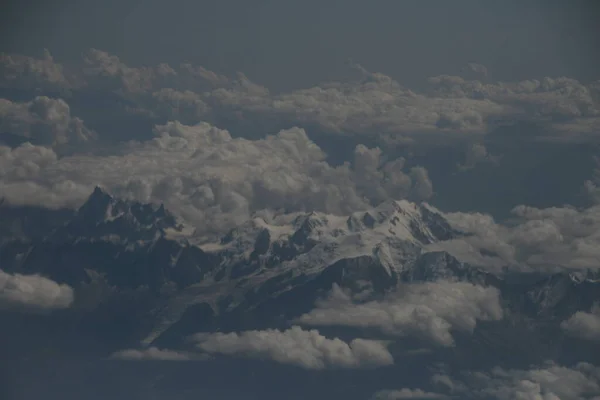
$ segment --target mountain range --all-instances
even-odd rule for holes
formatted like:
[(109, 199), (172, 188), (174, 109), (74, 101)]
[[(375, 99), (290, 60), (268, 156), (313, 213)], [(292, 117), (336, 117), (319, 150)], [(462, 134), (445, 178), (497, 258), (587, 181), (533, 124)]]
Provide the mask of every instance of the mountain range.
[(390, 352), (405, 357), (420, 354), (422, 365), (441, 363), (457, 370), (494, 367), (498, 364), (515, 367), (533, 365), (549, 360), (565, 363), (600, 362), (596, 339), (571, 336), (564, 325), (577, 313), (594, 313), (600, 300), (600, 281), (596, 275), (567, 272), (544, 274), (498, 272), (468, 263), (432, 245), (469, 236), (451, 225), (442, 212), (425, 203), (417, 204), (405, 200), (384, 202), (376, 208), (343, 216), (314, 212), (255, 216), (213, 242), (200, 241), (194, 230), (162, 206), (118, 199), (98, 187), (78, 210), (53, 210), (0, 204), (0, 268), (6, 273), (21, 276), (42, 276), (74, 289), (74, 300), (69, 308), (47, 311), (0, 308), (5, 327), (0, 339), (13, 343), (3, 351), (5, 359), (25, 360), (37, 356), (49, 346), (64, 355), (106, 358), (123, 349), (165, 349), (187, 355), (199, 348), (189, 340), (197, 335), (234, 332), (286, 330), (297, 324), (307, 329), (318, 328), (322, 335), (349, 340), (354, 337), (390, 341)]

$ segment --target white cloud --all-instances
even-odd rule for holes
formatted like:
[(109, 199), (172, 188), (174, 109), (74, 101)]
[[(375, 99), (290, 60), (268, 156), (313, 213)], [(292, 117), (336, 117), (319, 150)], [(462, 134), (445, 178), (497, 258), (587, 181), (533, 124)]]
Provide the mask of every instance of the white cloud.
[(359, 75), (356, 79), (345, 82), (333, 82), (287, 93), (273, 94), (266, 88), (255, 83), (242, 74), (229, 78), (199, 66), (187, 64), (172, 66), (166, 64), (136, 67), (127, 65), (117, 57), (96, 49), (90, 49), (84, 56), (84, 68), (67, 73), (47, 53), (44, 59), (4, 55), (0, 60), (10, 85), (31, 87), (31, 75), (37, 84), (45, 82), (80, 88), (119, 92), (150, 112), (164, 117), (181, 119), (190, 124), (206, 120), (217, 121), (222, 117), (252, 126), (267, 126), (273, 129), (298, 125), (319, 126), (323, 132), (336, 133), (411, 135), (427, 132), (485, 134), (500, 120), (531, 120), (552, 128), (545, 135), (554, 139), (579, 140), (588, 136), (594, 136), (600, 126), (600, 107), (597, 99), (598, 83), (586, 85), (573, 79), (563, 77), (515, 82), (482, 82), (488, 75), (484, 66), (472, 62), (465, 70), (473, 79), (444, 75), (430, 78), (428, 90), (419, 93), (404, 87), (390, 77), (380, 73), (373, 73), (358, 65), (352, 65)]
[(144, 201), (164, 202), (166, 207), (198, 227), (200, 233), (223, 232), (247, 219), (253, 211), (269, 209), (292, 211), (312, 210), (343, 214), (367, 208), (386, 199), (409, 197), (417, 199), (430, 196), (433, 190), (425, 169), (415, 168), (404, 174), (402, 159), (386, 162), (382, 159), (380, 149), (369, 149), (361, 145), (356, 148), (354, 163), (333, 167), (325, 161), (326, 155), (301, 129), (293, 128), (259, 140), (233, 139), (228, 132), (204, 123), (194, 126), (187, 126), (175, 122), (155, 127), (156, 139), (143, 143), (134, 143), (123, 149), (120, 155), (106, 156), (80, 155), (58, 158), (52, 150), (27, 144), (15, 149), (0, 148), (0, 195), (12, 203), (40, 204), (46, 206), (70, 206), (81, 203), (97, 184), (118, 195)]
[(203, 333), (192, 336), (199, 348), (207, 353), (268, 359), (281, 363), (294, 365), (308, 369), (343, 368), (370, 368), (391, 365), (394, 361), (386, 346), (380, 342), (361, 339), (355, 339), (348, 343), (336, 338), (330, 340), (315, 330), (303, 330), (296, 326), (284, 331), (273, 330), (255, 331), (247, 331), (239, 333)]
[(235, 96), (223, 97), (214, 99), (220, 107), (227, 109), (243, 106), (245, 112), (253, 112), (262, 118), (274, 117), (298, 124), (308, 123), (317, 125), (327, 132), (372, 134), (373, 132), (382, 133), (414, 133), (443, 130), (484, 133), (486, 119), (492, 116), (498, 116), (504, 114), (504, 107), (486, 100), (462, 99), (448, 99), (420, 94), (403, 87), (391, 78), (382, 74), (368, 72), (363, 69), (362, 77), (356, 81), (341, 83), (337, 82), (269, 97), (248, 96), (242, 92), (237, 92)]
[(364, 328), (374, 328), (390, 335), (424, 337), (438, 345), (445, 346), (454, 346), (453, 330), (473, 332), (478, 320), (499, 320), (504, 316), (499, 300), (499, 292), (494, 288), (484, 288), (465, 282), (443, 282), (419, 283), (401, 287), (381, 301), (370, 301), (363, 303), (354, 303), (336, 284), (328, 298), (318, 303), (316, 308), (298, 319), (298, 323), (314, 326), (346, 326)]
[(435, 374), (431, 380), (437, 392), (427, 392), (418, 389), (384, 390), (376, 393), (371, 399), (403, 399), (407, 398), (432, 399), (452, 398), (482, 400), (567, 400), (576, 400), (597, 399), (600, 394), (600, 368), (586, 363), (580, 363), (572, 367), (561, 366), (552, 362), (548, 362), (543, 365), (526, 370), (494, 368), (488, 372), (482, 371), (465, 371), (460, 373), (460, 378), (450, 376), (446, 374)]
[[(596, 205), (589, 208), (580, 210), (570, 207), (555, 207), (543, 209), (521, 205), (511, 210), (515, 218), (510, 225), (498, 224), (491, 216), (479, 213), (448, 213), (444, 214), (452, 226), (462, 231), (473, 234), (465, 238), (444, 242), (430, 246), (430, 250), (446, 250), (461, 260), (478, 265), (488, 266), (493, 269), (508, 265), (517, 268), (532, 268), (550, 271), (566, 268), (577, 269), (597, 269), (600, 265), (600, 206)], [(482, 256), (482, 251), (495, 256)]]
[(561, 327), (568, 335), (589, 340), (595, 340), (600, 341), (600, 307), (596, 305), (591, 312), (578, 311), (569, 318), (561, 323)]
[(20, 55), (0, 53), (0, 87), (4, 87), (34, 89), (45, 89), (49, 90), (66, 89), (72, 86), (65, 74), (64, 67), (60, 64), (56, 63), (49, 52), (46, 49), (41, 59)]
[(594, 204), (600, 204), (600, 157), (595, 157), (594, 160), (596, 164), (596, 167), (593, 172), (593, 176), (588, 180), (586, 180), (584, 184), (584, 188), (588, 194), (590, 198)]
[(73, 289), (67, 285), (57, 283), (39, 275), (32, 275), (10, 274), (0, 270), (0, 306), (7, 307), (22, 307), (43, 310), (60, 309), (67, 308), (73, 303), (74, 299)]
[(474, 168), (478, 164), (486, 162), (489, 163), (496, 163), (502, 158), (499, 156), (495, 156), (489, 153), (486, 147), (482, 144), (478, 143), (475, 143), (466, 148), (465, 155), (465, 159), (464, 163), (459, 165), (459, 170), (466, 170)]
[(442, 394), (430, 392), (426, 392), (420, 389), (412, 389), (404, 388), (400, 390), (384, 390), (376, 393), (372, 396), (371, 400), (402, 400), (407, 399), (430, 400), (435, 400), (448, 399), (448, 396)]
[(191, 360), (193, 357), (188, 354), (171, 350), (161, 349), (154, 347), (151, 347), (139, 350), (137, 349), (130, 349), (122, 350), (112, 354), (109, 358), (114, 359), (137, 361), (148, 360), (171, 361), (182, 361)]
[[(456, 380), (446, 376), (446, 388), (454, 388), (454, 393), (468, 398), (483, 399), (512, 400), (516, 399), (533, 400), (587, 399), (600, 394), (600, 369), (587, 363), (580, 363), (571, 368), (566, 367), (550, 362), (545, 365), (527, 370), (506, 370), (498, 367), (488, 372), (472, 372), (466, 373), (466, 379)], [(442, 383), (438, 380), (438, 384)]]
[(82, 120), (71, 115), (69, 105), (61, 99), (54, 99), (44, 96), (37, 96), (31, 102), (17, 103), (4, 99), (0, 99), (0, 133), (8, 133), (19, 136), (35, 144), (51, 146), (73, 142), (84, 142), (96, 137), (95, 133), (86, 128)]
[(582, 117), (597, 117), (600, 113), (597, 102), (594, 98), (592, 87), (583, 84), (574, 79), (564, 77), (556, 78), (547, 77), (541, 80), (531, 80), (516, 82), (499, 82), (486, 84), (476, 80), (466, 80), (460, 77), (443, 75), (436, 77), (430, 78), (430, 82), (432, 94), (446, 98), (472, 98), (487, 99), (495, 104), (507, 106), (513, 116), (527, 115), (531, 117), (561, 119), (567, 120)]

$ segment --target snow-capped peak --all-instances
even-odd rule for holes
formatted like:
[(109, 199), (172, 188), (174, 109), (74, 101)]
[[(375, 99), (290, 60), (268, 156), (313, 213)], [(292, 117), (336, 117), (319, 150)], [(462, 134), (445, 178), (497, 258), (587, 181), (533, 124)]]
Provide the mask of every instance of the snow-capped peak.
[(122, 240), (153, 240), (171, 233), (182, 233), (185, 227), (161, 205), (143, 204), (139, 202), (116, 199), (100, 187), (96, 187), (86, 201), (77, 211), (72, 219), (63, 227), (55, 233), (60, 237), (65, 236), (83, 238), (118, 237)]
[(269, 265), (281, 265), (285, 262), (310, 263), (316, 267), (328, 265), (337, 260), (362, 256), (375, 258), (390, 273), (398, 265), (402, 264), (407, 252), (413, 253), (427, 244), (450, 239), (460, 234), (453, 230), (438, 210), (428, 204), (416, 204), (402, 200), (385, 202), (377, 207), (345, 216), (314, 212), (270, 218), (268, 222), (263, 217), (256, 217), (233, 229), (217, 243), (204, 244), (200, 246), (205, 252), (220, 253), (227, 259), (247, 260), (261, 257), (269, 260)]

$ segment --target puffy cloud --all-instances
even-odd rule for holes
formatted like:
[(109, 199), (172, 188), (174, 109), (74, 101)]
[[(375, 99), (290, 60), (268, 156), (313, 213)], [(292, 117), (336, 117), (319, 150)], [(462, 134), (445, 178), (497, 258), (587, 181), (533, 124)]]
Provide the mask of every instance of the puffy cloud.
[(498, 224), (491, 216), (479, 213), (446, 213), (445, 216), (453, 227), (472, 235), (463, 238), (431, 245), (430, 250), (445, 250), (464, 261), (492, 268), (507, 266), (518, 268), (533, 268), (551, 271), (562, 268), (581, 269), (597, 269), (600, 265), (600, 205), (580, 210), (570, 207), (555, 207), (543, 209), (521, 205), (513, 209), (514, 220), (509, 224)]
[(139, 350), (137, 349), (130, 349), (122, 350), (112, 354), (109, 358), (113, 359), (137, 361), (148, 360), (171, 361), (184, 361), (193, 359), (189, 354), (171, 350), (161, 349), (154, 347), (151, 347)]
[(154, 81), (161, 78), (166, 79), (176, 74), (174, 70), (168, 65), (162, 64), (155, 67), (148, 67), (132, 68), (123, 63), (118, 57), (96, 49), (91, 49), (84, 54), (84, 67), (82, 71), (86, 81), (86, 84), (95, 87), (99, 87), (105, 90), (123, 91), (125, 93), (131, 93), (151, 91), (155, 84)]
[(57, 283), (39, 275), (32, 275), (10, 274), (0, 270), (0, 306), (5, 307), (23, 307), (27, 309), (47, 310), (68, 308), (73, 303), (74, 299), (73, 289), (67, 285)]
[(488, 74), (488, 69), (484, 65), (476, 63), (468, 63), (461, 71), (462, 75), (466, 77), (471, 77), (475, 79), (479, 78), (483, 79), (487, 78)]
[[(342, 83), (333, 83), (274, 96), (270, 99), (253, 97), (254, 101), (247, 104), (245, 110), (255, 112), (264, 117), (270, 115), (300, 124), (307, 123), (317, 125), (326, 132), (374, 133), (417, 133), (425, 131), (452, 130), (483, 132), (485, 128), (485, 122), (489, 117), (503, 115), (503, 107), (486, 100), (464, 99), (452, 99), (436, 98), (414, 92), (405, 88), (389, 77), (382, 74), (370, 73), (365, 71), (360, 80)], [(222, 106), (240, 105), (240, 98), (228, 99), (230, 105), (222, 101)]]
[(318, 303), (316, 308), (299, 318), (298, 323), (317, 326), (346, 326), (364, 328), (375, 328), (389, 335), (425, 337), (439, 346), (454, 346), (453, 330), (472, 332), (476, 326), (478, 320), (499, 320), (504, 316), (499, 300), (499, 293), (497, 289), (480, 287), (469, 283), (440, 281), (442, 282), (412, 284), (398, 289), (381, 301), (370, 301), (362, 303), (356, 303), (336, 285), (328, 298)]
[(304, 330), (295, 326), (285, 331), (272, 330), (256, 331), (247, 331), (239, 333), (203, 333), (192, 336), (199, 348), (207, 353), (243, 356), (248, 357), (269, 359), (281, 363), (294, 365), (309, 369), (342, 368), (364, 368), (385, 366), (393, 364), (394, 360), (384, 344), (376, 341), (360, 339), (354, 339), (349, 344), (337, 338), (329, 339), (322, 335), (316, 330)]
[(126, 64), (116, 56), (100, 50), (92, 48), (84, 54), (82, 74), (85, 85), (98, 89), (116, 91), (126, 94), (148, 94), (165, 89), (171, 89), (188, 93), (204, 93), (218, 88), (244, 86), (244, 82), (249, 81), (243, 74), (238, 75), (238, 79), (231, 79), (200, 66), (195, 66), (185, 63), (178, 66), (173, 66), (163, 63), (153, 66), (147, 66), (133, 67)]
[(504, 82), (486, 83), (479, 80), (487, 78), (487, 69), (482, 65), (471, 63), (463, 72), (472, 78), (445, 75), (430, 78), (428, 90), (419, 93), (404, 87), (390, 77), (380, 73), (373, 73), (356, 64), (351, 65), (358, 73), (356, 79), (344, 82), (333, 82), (287, 93), (273, 94), (266, 88), (253, 82), (243, 74), (230, 78), (198, 66), (187, 64), (172, 66), (166, 64), (136, 67), (129, 66), (117, 57), (96, 49), (92, 49), (84, 54), (83, 68), (72, 72), (65, 79), (62, 67), (55, 63), (49, 55), (40, 60), (26, 57), (5, 55), (1, 60), (13, 84), (29, 79), (27, 71), (38, 80), (52, 82), (69, 81), (73, 87), (118, 92), (137, 103), (137, 109), (146, 108), (149, 113), (164, 118), (180, 118), (190, 124), (202, 121), (226, 121), (275, 129), (292, 126), (317, 126), (326, 133), (348, 133), (403, 136), (425, 132), (460, 133), (486, 133), (500, 121), (531, 120), (553, 128), (543, 135), (550, 135), (552, 139), (582, 139), (577, 135), (593, 135), (600, 126), (600, 107), (598, 103), (598, 82), (585, 85), (571, 78), (548, 78), (518, 82)]
[(458, 165), (459, 170), (466, 170), (474, 168), (478, 164), (486, 162), (491, 163), (495, 163), (499, 161), (501, 157), (499, 156), (495, 156), (489, 153), (485, 145), (478, 143), (474, 143), (467, 147), (465, 154), (465, 159), (464, 163)]
[(433, 400), (448, 399), (448, 396), (442, 394), (430, 392), (426, 392), (420, 389), (412, 389), (404, 388), (400, 390), (385, 390), (375, 393), (371, 398), (371, 400), (399, 400), (410, 399), (429, 400)]
[(209, 106), (202, 100), (202, 96), (194, 92), (188, 90), (180, 91), (170, 88), (164, 88), (152, 93), (152, 99), (154, 103), (152, 107), (153, 111), (159, 115), (165, 116), (171, 120), (177, 120), (183, 122), (194, 122), (211, 112)]
[(326, 155), (301, 129), (293, 128), (259, 140), (233, 139), (228, 132), (204, 123), (192, 127), (173, 122), (155, 128), (156, 138), (148, 142), (134, 143), (123, 149), (119, 155), (107, 156), (79, 155), (57, 158), (52, 150), (27, 144), (15, 149), (0, 148), (0, 195), (12, 203), (51, 206), (70, 206), (82, 202), (96, 184), (106, 188), (118, 195), (145, 202), (152, 201), (163, 202), (171, 210), (197, 226), (199, 233), (222, 232), (247, 219), (252, 212), (263, 209), (292, 211), (311, 210), (345, 214), (377, 204), (386, 199), (409, 197), (420, 200), (431, 195), (431, 183), (424, 169), (414, 168), (408, 173), (403, 172), (403, 159), (384, 162), (379, 149), (371, 149), (358, 145), (353, 162), (334, 167), (325, 162)]
[(533, 367), (529, 370), (494, 368), (490, 372), (478, 371), (470, 371), (462, 372), (458, 378), (444, 374), (435, 374), (431, 380), (438, 393), (426, 392), (422, 390), (385, 390), (377, 393), (371, 398), (376, 399), (401, 399), (408, 398), (439, 399), (443, 398), (512, 400), (516, 399), (529, 400), (550, 400), (571, 399), (576, 400), (597, 399), (600, 394), (600, 368), (586, 363), (580, 363), (572, 367), (561, 366), (552, 362), (537, 367)]
[(29, 102), (23, 103), (17, 103), (4, 99), (0, 99), (0, 134), (5, 133), (19, 136), (33, 144), (53, 146), (73, 142), (82, 142), (87, 141), (95, 137), (95, 133), (86, 128), (82, 120), (76, 117), (71, 116), (69, 104), (60, 99), (54, 99), (43, 96), (39, 96)]
[(67, 89), (72, 86), (62, 65), (55, 62), (49, 51), (45, 50), (41, 59), (20, 55), (0, 53), (0, 87), (21, 88), (33, 90), (38, 89), (50, 90)]
[(465, 379), (456, 380), (446, 376), (444, 381), (437, 379), (437, 383), (449, 389), (454, 389), (453, 393), (465, 398), (508, 400), (518, 399), (531, 400), (589, 399), (600, 394), (600, 369), (587, 363), (580, 363), (571, 368), (566, 367), (550, 362), (545, 365), (527, 370), (506, 370), (498, 367), (487, 373), (483, 372), (473, 372), (465, 373)]
[[(310, 88), (271, 96), (264, 92), (259, 95), (242, 90), (215, 93), (207, 100), (214, 108), (229, 111), (244, 110), (246, 116), (253, 113), (260, 119), (274, 118), (301, 125), (306, 124), (319, 126), (325, 132), (372, 134), (388, 133), (409, 135), (424, 132), (465, 133), (469, 132), (483, 134), (495, 127), (498, 121), (532, 120), (553, 128), (548, 133), (554, 140), (557, 136), (567, 138), (579, 133), (594, 134), (600, 126), (600, 107), (594, 95), (594, 85), (587, 86), (573, 79), (565, 78), (535, 80), (512, 83), (497, 82), (488, 84), (455, 76), (441, 76), (430, 78), (430, 89), (420, 94), (404, 87), (390, 77), (380, 73), (372, 73), (357, 65), (353, 67), (361, 73), (358, 79), (346, 82), (333, 82)], [(486, 75), (485, 67), (473, 64), (468, 68), (480, 75)]]
[(596, 305), (590, 312), (578, 311), (568, 319), (561, 323), (561, 328), (568, 334), (572, 336), (589, 340), (596, 340), (600, 341), (600, 306)]
[(513, 116), (528, 115), (532, 117), (549, 118), (556, 120), (567, 120), (580, 117), (595, 117), (599, 115), (600, 111), (598, 104), (593, 95), (592, 88), (585, 85), (574, 79), (563, 77), (554, 79), (547, 77), (541, 80), (532, 80), (517, 82), (501, 82), (485, 84), (476, 80), (466, 80), (460, 77), (443, 75), (429, 79), (433, 94), (446, 98), (476, 98), (491, 101), (496, 104), (510, 107)]
[(591, 200), (595, 204), (600, 204), (600, 157), (595, 157), (594, 160), (597, 166), (593, 171), (593, 175), (591, 179), (585, 181), (584, 187)]

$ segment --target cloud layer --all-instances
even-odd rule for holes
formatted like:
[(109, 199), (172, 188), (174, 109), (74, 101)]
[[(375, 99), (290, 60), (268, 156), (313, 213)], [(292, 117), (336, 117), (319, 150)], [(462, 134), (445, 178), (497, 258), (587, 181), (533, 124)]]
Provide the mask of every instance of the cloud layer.
[(501, 400), (558, 400), (562, 399), (577, 400), (594, 400), (600, 397), (600, 369), (590, 364), (580, 363), (572, 367), (561, 366), (552, 362), (526, 370), (518, 369), (505, 369), (497, 367), (488, 372), (480, 371), (469, 371), (461, 373), (459, 378), (444, 374), (436, 374), (430, 379), (437, 392), (427, 392), (419, 389), (383, 390), (373, 395), (372, 399), (437, 399), (454, 398), (478, 400), (488, 399)]
[(334, 167), (325, 161), (326, 154), (297, 127), (260, 140), (233, 139), (228, 132), (205, 123), (190, 127), (174, 122), (155, 128), (156, 139), (148, 142), (130, 144), (120, 155), (106, 156), (78, 155), (60, 158), (50, 149), (26, 144), (14, 149), (0, 147), (0, 196), (15, 204), (35, 204), (49, 207), (74, 206), (81, 203), (97, 184), (120, 196), (146, 202), (163, 202), (168, 208), (199, 228), (200, 233), (222, 232), (247, 219), (252, 212), (262, 209), (272, 209), (289, 211), (312, 210), (343, 214), (366, 208), (389, 198), (426, 198), (432, 195), (432, 186), (425, 169), (417, 167), (403, 172), (403, 160), (384, 161), (378, 148), (370, 149), (362, 145), (356, 146), (353, 163)]
[(41, 310), (47, 310), (68, 308), (73, 303), (74, 299), (73, 289), (67, 285), (57, 283), (51, 280), (38, 275), (32, 275), (10, 274), (0, 270), (0, 306), (11, 308), (23, 308)]
[(487, 70), (483, 65), (470, 64), (460, 76), (441, 75), (430, 79), (426, 90), (414, 92), (384, 74), (371, 72), (357, 64), (351, 64), (356, 76), (347, 82), (334, 82), (281, 94), (274, 94), (241, 74), (230, 78), (198, 66), (187, 64), (172, 66), (165, 64), (140, 67), (128, 66), (117, 57), (96, 49), (85, 52), (81, 65), (68, 69), (58, 63), (47, 53), (40, 59), (15, 55), (2, 55), (0, 63), (4, 76), (0, 83), (4, 87), (33, 87), (89, 90), (119, 93), (131, 100), (148, 113), (166, 118), (178, 118), (189, 124), (207, 120), (214, 122), (225, 119), (239, 123), (271, 129), (278, 129), (295, 125), (319, 127), (323, 131), (331, 133), (381, 134), (415, 134), (423, 132), (487, 133), (499, 121), (529, 120), (549, 128), (544, 136), (561, 140), (594, 140), (600, 123), (599, 82), (593, 82), (587, 85), (567, 77), (535, 79), (517, 82), (487, 82)]
[(247, 331), (239, 333), (204, 333), (193, 336), (198, 348), (208, 353), (255, 358), (268, 359), (281, 363), (295, 365), (306, 369), (345, 368), (368, 368), (391, 365), (395, 361), (384, 344), (376, 341), (360, 339), (354, 339), (349, 344), (337, 338), (329, 339), (321, 335), (317, 330), (303, 330), (299, 327), (295, 326), (285, 331), (272, 330), (256, 331)]
[(497, 268), (507, 265), (512, 267), (550, 271), (563, 268), (578, 269), (598, 269), (600, 265), (600, 205), (580, 210), (570, 207), (555, 207), (542, 209), (521, 205), (512, 210), (514, 220), (509, 224), (499, 224), (489, 215), (478, 213), (446, 213), (445, 216), (453, 226), (462, 231), (474, 235), (464, 238), (432, 245), (431, 250), (446, 250), (460, 259), (474, 264)]
[(434, 283), (413, 284), (400, 288), (382, 301), (370, 301), (363, 303), (355, 303), (336, 285), (328, 298), (318, 303), (316, 308), (298, 319), (298, 323), (316, 326), (345, 326), (363, 328), (373, 328), (394, 336), (412, 336), (426, 338), (437, 345), (446, 346), (454, 346), (453, 330), (468, 332), (473, 332), (478, 320), (498, 320), (504, 316), (499, 300), (499, 292), (494, 288), (484, 288), (467, 283), (455, 282), (436, 282)]
[(587, 363), (581, 363), (569, 368), (551, 362), (545, 365), (527, 370), (507, 370), (500, 368), (496, 368), (487, 373), (479, 372), (472, 372), (465, 374), (465, 378), (456, 380), (445, 376), (435, 376), (434, 379), (439, 385), (448, 389), (454, 394), (476, 399), (490, 398), (500, 400), (511, 400), (515, 399), (534, 400), (583, 399), (590, 399), (600, 395), (600, 369)]

